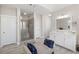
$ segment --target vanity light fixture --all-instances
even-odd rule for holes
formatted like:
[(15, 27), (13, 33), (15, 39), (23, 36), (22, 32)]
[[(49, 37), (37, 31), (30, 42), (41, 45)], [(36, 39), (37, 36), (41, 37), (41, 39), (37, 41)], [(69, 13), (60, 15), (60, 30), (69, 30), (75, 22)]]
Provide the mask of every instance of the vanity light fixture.
[(60, 16), (56, 18), (59, 19), (70, 17), (68, 16), (70, 15), (63, 15), (65, 16)]

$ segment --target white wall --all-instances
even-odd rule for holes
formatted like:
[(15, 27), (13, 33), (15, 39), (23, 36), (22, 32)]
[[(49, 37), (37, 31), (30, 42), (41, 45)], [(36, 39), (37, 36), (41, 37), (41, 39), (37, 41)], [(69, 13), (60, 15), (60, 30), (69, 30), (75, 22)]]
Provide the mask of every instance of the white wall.
[(0, 14), (3, 15), (14, 16), (16, 16), (16, 8), (7, 7), (3, 6), (0, 6)]
[(41, 32), (42, 34), (41, 29), (41, 18), (40, 14), (39, 14), (35, 12), (34, 15), (34, 37), (35, 39), (39, 37), (41, 37)]
[(45, 14), (47, 15), (43, 14), (41, 15), (37, 13), (34, 13), (34, 34), (35, 38), (44, 38), (50, 34), (52, 27), (51, 28), (51, 23), (52, 19), (51, 16), (47, 16), (50, 14)]
[(35, 5), (34, 12), (34, 34), (35, 38), (42, 37), (40, 38), (45, 38), (45, 36), (47, 36), (51, 30), (52, 28), (50, 30), (51, 25), (51, 21), (52, 17), (47, 16), (50, 14), (49, 10), (42, 6), (38, 6), (40, 5), (36, 6)]
[(77, 35), (77, 41), (78, 39), (77, 44), (79, 44), (79, 5), (72, 5), (70, 6), (65, 8), (61, 10), (57, 11), (51, 14), (54, 16), (52, 16), (53, 18), (54, 23), (55, 21), (55, 25), (54, 25), (55, 28), (54, 29), (53, 31), (56, 30), (56, 26), (55, 26), (56, 25), (55, 19), (56, 21), (56, 17), (66, 15), (70, 15), (72, 18), (72, 20), (77, 22), (77, 25), (74, 27), (76, 27)]
[(44, 37), (48, 36), (50, 33), (52, 28), (51, 25), (51, 19), (52, 21), (51, 16), (48, 16), (48, 14), (46, 15), (42, 15), (42, 33)]

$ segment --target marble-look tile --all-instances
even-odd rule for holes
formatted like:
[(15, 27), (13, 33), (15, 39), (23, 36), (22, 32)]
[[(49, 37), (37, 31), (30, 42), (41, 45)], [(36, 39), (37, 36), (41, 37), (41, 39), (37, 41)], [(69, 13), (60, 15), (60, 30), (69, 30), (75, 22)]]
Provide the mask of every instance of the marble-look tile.
[[(24, 42), (22, 42), (21, 45), (17, 46), (16, 44), (12, 44), (4, 46), (5, 47), (0, 48), (0, 54), (26, 54), (26, 52), (24, 50), (23, 45), (24, 47)], [(57, 54), (79, 54), (79, 52), (76, 52), (76, 53), (69, 50), (60, 46), (56, 45), (55, 44), (54, 53)]]
[(25, 44), (21, 43), (22, 44), (18, 46), (15, 44), (7, 45), (1, 48), (0, 49), (0, 54), (25, 54), (25, 52), (23, 48), (23, 45)]

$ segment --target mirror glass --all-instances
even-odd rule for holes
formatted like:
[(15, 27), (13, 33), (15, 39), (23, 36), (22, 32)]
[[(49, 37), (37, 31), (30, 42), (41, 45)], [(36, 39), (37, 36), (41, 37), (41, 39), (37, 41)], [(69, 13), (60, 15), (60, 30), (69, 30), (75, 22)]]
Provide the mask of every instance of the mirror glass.
[(56, 24), (57, 30), (70, 30), (71, 26), (70, 26), (72, 21), (71, 20), (70, 16), (69, 18), (64, 18), (58, 19), (56, 20)]

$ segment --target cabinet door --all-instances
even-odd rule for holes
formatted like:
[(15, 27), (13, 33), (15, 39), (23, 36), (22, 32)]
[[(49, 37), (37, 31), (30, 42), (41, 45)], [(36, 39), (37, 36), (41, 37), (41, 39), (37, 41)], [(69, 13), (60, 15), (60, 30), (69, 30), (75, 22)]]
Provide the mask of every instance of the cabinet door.
[(73, 51), (76, 51), (76, 33), (68, 32), (66, 33), (65, 34), (65, 47)]
[(55, 43), (61, 46), (64, 46), (64, 32), (56, 32), (55, 37)]
[(11, 44), (12, 43), (16, 43), (16, 17), (10, 16), (1, 16), (1, 45)]

